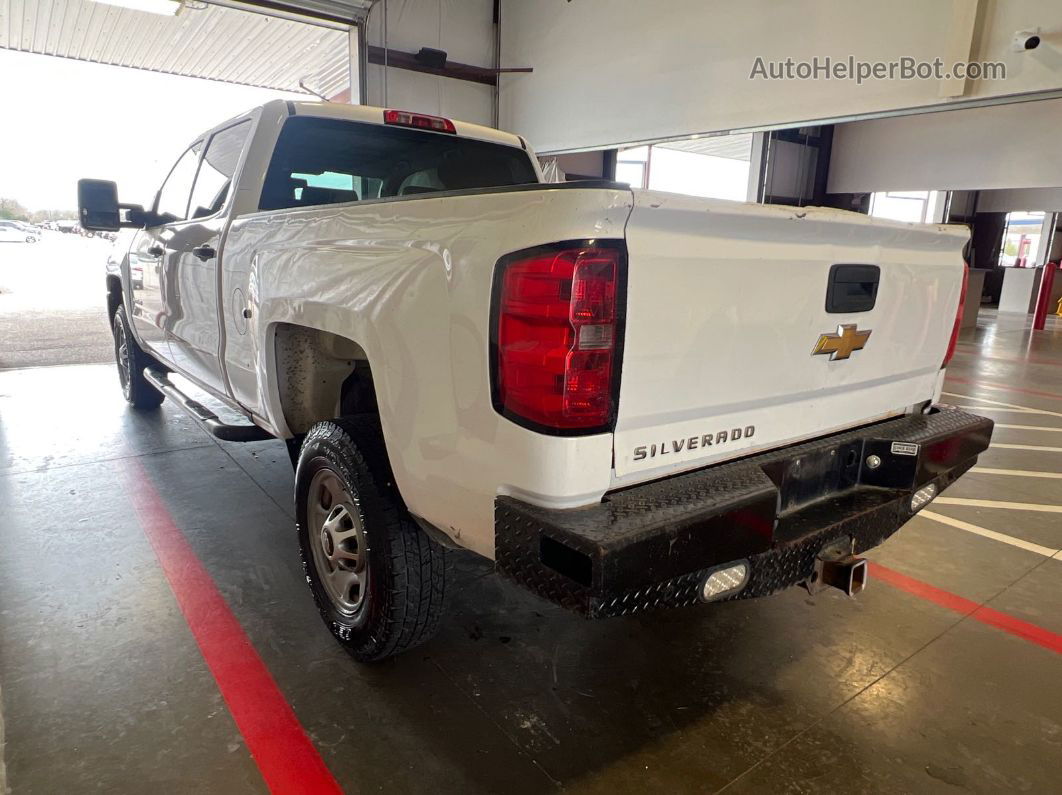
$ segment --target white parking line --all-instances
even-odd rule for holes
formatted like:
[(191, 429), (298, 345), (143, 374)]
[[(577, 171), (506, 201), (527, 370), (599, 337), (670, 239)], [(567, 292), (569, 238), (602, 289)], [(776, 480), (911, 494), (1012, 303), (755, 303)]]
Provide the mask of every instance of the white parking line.
[(1012, 413), (1031, 414), (1042, 413), (1047, 414), (1050, 412), (1019, 408), (1011, 408), (995, 406), (965, 405), (966, 404), (953, 404), (955, 408), (973, 411), (984, 412), (999, 412)]
[(996, 423), (994, 428), (1026, 430), (1048, 432), (1062, 432), (1062, 427), (1035, 426), (1031, 426), (1012, 424), (1004, 424)]
[(1014, 404), (961, 394), (948, 392), (942, 392), (942, 394), (952, 397), (958, 397), (979, 405), (986, 404), (989, 406), (998, 406), (1029, 413), (1043, 414), (1053, 416), (1062, 417), (1062, 412), (1057, 412)]
[(938, 497), (933, 501), (938, 504), (945, 504), (975, 507), (994, 508), (1054, 513), (1062, 513), (1062, 506), (1034, 503), (1024, 503), (966, 498), (946, 497)]
[(974, 467), (969, 472), (995, 475), (1039, 478), (1062, 479), (1062, 473), (1058, 472), (1049, 472), (981, 467)]
[(991, 443), (990, 448), (1026, 450), (1049, 452), (1062, 452), (1062, 447), (1027, 445), (996, 443)]
[(1013, 546), (1050, 558), (1056, 557), (1061, 551), (1030, 542), (1008, 535), (996, 532), (988, 529), (927, 510), (922, 510), (918, 515), (946, 525)]

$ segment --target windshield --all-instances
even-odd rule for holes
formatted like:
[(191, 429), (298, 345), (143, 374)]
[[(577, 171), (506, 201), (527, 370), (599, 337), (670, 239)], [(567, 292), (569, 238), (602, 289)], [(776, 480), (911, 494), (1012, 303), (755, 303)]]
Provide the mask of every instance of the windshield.
[(274, 151), (260, 199), (260, 209), (269, 210), (421, 194), (439, 191), (495, 187), (534, 183), (538, 180), (527, 152), (514, 147), (413, 129), (325, 118), (293, 117), (286, 121)]

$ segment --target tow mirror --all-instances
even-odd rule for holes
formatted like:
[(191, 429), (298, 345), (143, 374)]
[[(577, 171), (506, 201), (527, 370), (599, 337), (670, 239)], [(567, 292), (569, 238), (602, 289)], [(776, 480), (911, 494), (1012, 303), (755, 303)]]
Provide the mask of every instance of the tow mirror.
[[(142, 228), (148, 224), (149, 216), (140, 205), (119, 204), (116, 184), (112, 181), (89, 179), (80, 179), (78, 183), (78, 200), (80, 224), (85, 230), (100, 231), (116, 231), (123, 227)], [(123, 220), (123, 210), (126, 216)]]
[(87, 230), (100, 231), (118, 231), (121, 226), (121, 216), (117, 196), (117, 188), (115, 183), (111, 181), (88, 179), (80, 179), (78, 183), (78, 195), (79, 217), (81, 226)]

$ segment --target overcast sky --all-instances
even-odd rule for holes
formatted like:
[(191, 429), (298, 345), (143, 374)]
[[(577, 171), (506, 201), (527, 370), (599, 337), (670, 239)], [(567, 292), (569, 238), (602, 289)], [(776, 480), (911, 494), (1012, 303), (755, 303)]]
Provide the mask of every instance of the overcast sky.
[(4, 103), (0, 125), (0, 197), (15, 199), (31, 210), (76, 208), (76, 180), (81, 177), (112, 179), (118, 183), (121, 202), (149, 204), (165, 173), (198, 133), (269, 99), (306, 96), (47, 56), (0, 50), (0, 102)]

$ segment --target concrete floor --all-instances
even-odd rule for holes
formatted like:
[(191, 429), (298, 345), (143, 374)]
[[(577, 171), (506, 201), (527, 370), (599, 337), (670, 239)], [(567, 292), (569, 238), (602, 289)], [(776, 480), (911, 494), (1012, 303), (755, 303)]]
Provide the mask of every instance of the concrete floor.
[[(1062, 773), (1062, 654), (880, 580), (856, 600), (794, 589), (773, 598), (590, 623), (526, 595), (471, 558), (458, 560), (454, 604), (435, 642), (375, 668), (357, 666), (337, 647), (319, 621), (300, 571), (293, 528), (290, 469), (282, 443), (219, 444), (168, 403), (154, 415), (126, 410), (112, 366), (73, 366), (0, 372), (0, 737), (0, 792), (17, 792), (265, 792), (265, 782), (188, 627), (129, 498), (138, 484), (149, 483), (216, 584), (337, 782), (348, 791), (537, 793), (561, 786), (572, 791), (931, 792), (1057, 791)], [(871, 556), (882, 566), (1039, 627), (1048, 638), (1062, 635), (1062, 559), (1049, 559), (1062, 544), (1060, 513), (1016, 508), (1012, 503), (1062, 506), (1062, 325), (1031, 336), (1026, 319), (988, 315), (964, 341), (949, 372), (948, 401), (980, 407), (1002, 425), (979, 466), (1041, 475), (973, 471), (930, 508), (940, 519), (921, 516)]]

